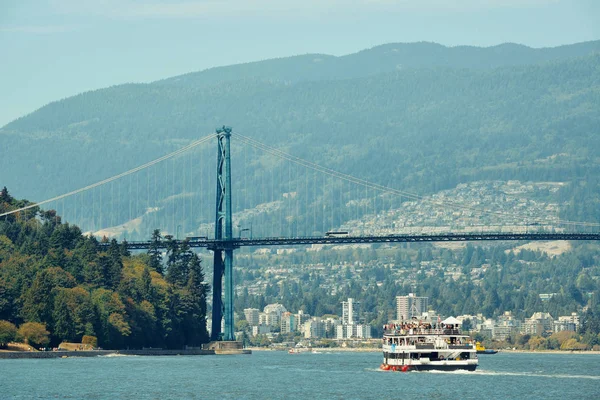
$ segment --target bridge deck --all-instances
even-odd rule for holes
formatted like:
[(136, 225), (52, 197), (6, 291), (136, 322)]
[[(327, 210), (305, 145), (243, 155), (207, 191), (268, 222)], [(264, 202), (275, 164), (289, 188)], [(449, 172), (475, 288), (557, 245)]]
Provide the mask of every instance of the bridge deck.
[[(286, 238), (280, 237), (247, 239), (249, 238), (236, 238), (229, 240), (218, 240), (202, 238), (198, 239), (190, 239), (188, 243), (190, 247), (199, 248), (203, 247), (212, 250), (259, 246), (278, 246), (324, 244), (384, 243), (427, 242), (481, 241), (542, 241), (565, 240), (583, 241), (588, 240), (600, 240), (600, 233), (520, 233), (516, 234), (504, 233), (471, 233), (469, 234), (410, 235), (364, 236), (320, 237), (304, 237)], [(150, 240), (127, 242), (127, 249), (149, 249), (151, 244)], [(166, 242), (160, 242), (159, 248), (166, 248)]]

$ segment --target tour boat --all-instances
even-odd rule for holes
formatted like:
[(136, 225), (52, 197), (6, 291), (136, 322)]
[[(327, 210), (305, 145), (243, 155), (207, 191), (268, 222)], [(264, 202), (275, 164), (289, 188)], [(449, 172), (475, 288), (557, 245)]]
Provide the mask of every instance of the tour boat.
[(470, 337), (461, 333), (459, 329), (459, 324), (439, 323), (435, 326), (429, 323), (410, 322), (406, 323), (391, 324), (384, 326), (383, 345), (383, 362), (380, 368), (384, 370), (408, 372), (406, 371), (422, 371), (433, 370), (448, 371), (463, 370), (474, 371), (478, 365), (478, 359), (475, 345)]

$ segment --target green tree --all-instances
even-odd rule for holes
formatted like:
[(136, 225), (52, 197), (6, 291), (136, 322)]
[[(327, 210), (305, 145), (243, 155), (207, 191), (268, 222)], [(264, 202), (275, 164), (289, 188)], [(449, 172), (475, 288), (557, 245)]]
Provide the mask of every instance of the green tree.
[(57, 338), (59, 342), (62, 341), (75, 342), (75, 328), (72, 314), (64, 295), (61, 292), (55, 299), (53, 315), (54, 324), (53, 325), (53, 335)]
[[(12, 292), (11, 288), (7, 282), (0, 276), (0, 318), (5, 319), (10, 319), (14, 312), (14, 296)], [(1, 265), (1, 259), (0, 262)]]
[(190, 273), (187, 284), (183, 290), (180, 298), (182, 313), (181, 322), (183, 332), (185, 336), (185, 341), (188, 345), (197, 346), (208, 341), (208, 335), (206, 323), (206, 311), (207, 307), (206, 302), (207, 289), (201, 269), (199, 257), (194, 254)]
[(15, 325), (8, 321), (0, 320), (0, 348), (5, 348), (8, 343), (14, 341), (17, 334), (17, 329)]
[(120, 255), (123, 257), (129, 257), (131, 256), (131, 252), (130, 252), (128, 247), (128, 243), (126, 239), (123, 239), (123, 240), (119, 246), (120, 250)]
[(53, 267), (42, 270), (37, 273), (31, 286), (23, 295), (23, 306), (21, 311), (23, 318), (27, 321), (43, 322), (52, 325), (52, 313), (54, 306), (54, 298), (56, 294), (56, 288), (67, 288), (74, 287), (76, 282), (72, 275), (58, 267)]
[(18, 330), (18, 336), (26, 343), (36, 348), (40, 347), (44, 347), (50, 343), (49, 335), (50, 334), (46, 329), (46, 325), (41, 323), (33, 322), (28, 322), (21, 325)]
[(94, 336), (88, 335), (84, 335), (82, 338), (81, 342), (82, 344), (91, 346), (94, 349), (98, 347), (98, 342), (96, 337)]
[(152, 280), (149, 268), (145, 267), (142, 273), (141, 279), (138, 282), (138, 292), (142, 300), (151, 301), (153, 300), (155, 296), (154, 289), (152, 285)]
[(147, 253), (150, 257), (149, 263), (149, 267), (157, 272), (162, 275), (163, 273), (162, 258), (161, 247), (162, 237), (159, 229), (153, 230), (152, 236), (150, 241), (150, 245)]
[(70, 341), (79, 342), (84, 335), (95, 335), (94, 326), (97, 322), (96, 314), (93, 307), (89, 293), (82, 286), (68, 289), (59, 289), (55, 299), (54, 316), (54, 325), (53, 336), (60, 339)]
[(93, 291), (91, 295), (92, 302), (96, 309), (99, 316), (99, 323), (95, 330), (97, 334), (100, 345), (106, 348), (118, 348), (123, 345), (125, 338), (130, 335), (131, 329), (126, 317), (126, 311), (125, 306), (117, 293), (103, 288), (100, 288)]
[(5, 203), (9, 203), (10, 204), (13, 200), (12, 195), (11, 197), (6, 186), (4, 186), (0, 192), (0, 201)]
[(116, 290), (120, 282), (121, 282), (123, 265), (122, 260), (121, 248), (119, 246), (118, 242), (113, 238), (110, 243), (108, 253), (109, 254), (108, 261), (106, 261), (106, 268), (104, 272), (105, 287)]

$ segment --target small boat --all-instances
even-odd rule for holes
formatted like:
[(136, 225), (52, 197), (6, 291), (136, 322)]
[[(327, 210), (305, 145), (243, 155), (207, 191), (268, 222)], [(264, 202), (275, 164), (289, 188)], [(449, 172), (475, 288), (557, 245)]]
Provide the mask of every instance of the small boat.
[(476, 342), (476, 350), (477, 354), (495, 354), (499, 351), (491, 349), (486, 349), (480, 342)]
[(461, 333), (457, 325), (451, 325), (439, 324), (435, 327), (428, 323), (409, 322), (409, 323), (390, 324), (384, 327), (383, 344), (383, 362), (379, 368), (388, 371), (416, 371), (433, 370), (448, 371), (463, 370), (474, 371), (478, 365), (478, 359), (475, 345), (470, 337)]

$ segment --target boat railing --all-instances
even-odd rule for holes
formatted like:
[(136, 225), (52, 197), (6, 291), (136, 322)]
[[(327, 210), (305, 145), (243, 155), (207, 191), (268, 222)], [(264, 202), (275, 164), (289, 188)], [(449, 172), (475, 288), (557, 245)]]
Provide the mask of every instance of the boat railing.
[(469, 350), (473, 349), (473, 345), (472, 344), (468, 344), (452, 345), (448, 345), (449, 350), (450, 349), (465, 350)]
[(461, 331), (457, 329), (432, 329), (420, 328), (404, 329), (398, 328), (396, 329), (390, 329), (384, 330), (384, 334), (389, 335), (403, 336), (418, 335), (462, 335)]
[(433, 349), (435, 348), (433, 343), (416, 343), (415, 346), (415, 348), (419, 350), (422, 349)]

